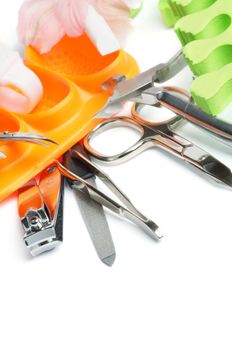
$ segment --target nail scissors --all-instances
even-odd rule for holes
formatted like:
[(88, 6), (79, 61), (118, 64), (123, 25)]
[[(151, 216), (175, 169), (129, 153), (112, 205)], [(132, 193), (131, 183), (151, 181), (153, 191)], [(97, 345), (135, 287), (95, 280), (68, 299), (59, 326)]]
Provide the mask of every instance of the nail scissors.
[[(47, 146), (47, 143), (57, 144), (56, 142), (52, 140), (41, 135), (31, 133), (21, 132), (14, 132), (12, 133), (7, 131), (3, 131), (5, 132), (0, 133), (0, 141), (8, 141), (27, 142), (37, 144), (43, 146)], [(6, 158), (5, 154), (1, 152), (0, 153), (0, 158)]]
[[(134, 104), (132, 108), (132, 117), (113, 117), (107, 120), (104, 120), (92, 130), (92, 132), (84, 138), (84, 146), (88, 153), (100, 161), (111, 163), (119, 163), (134, 157), (146, 149), (152, 147), (157, 146), (170, 152), (205, 173), (216, 181), (226, 184), (228, 186), (232, 187), (232, 174), (231, 170), (213, 156), (191, 142), (180, 136), (174, 131), (187, 122), (179, 116), (172, 117), (162, 122), (149, 122), (140, 116), (141, 104)], [(127, 150), (118, 154), (111, 156), (102, 154), (95, 150), (91, 145), (91, 140), (98, 134), (100, 134), (104, 131), (119, 126), (127, 126), (131, 128), (137, 128), (140, 132), (141, 136), (139, 140)]]
[(180, 51), (167, 62), (160, 64), (146, 71), (139, 74), (135, 77), (127, 80), (125, 76), (118, 75), (105, 82), (102, 87), (105, 90), (111, 95), (103, 108), (94, 116), (98, 118), (108, 118), (120, 112), (123, 106), (127, 101), (131, 101), (137, 103), (149, 105), (161, 105), (171, 110), (189, 121), (206, 130), (219, 138), (223, 142), (232, 145), (232, 125), (204, 112), (190, 100), (183, 99), (182, 93), (178, 96), (166, 88), (160, 85), (178, 74), (187, 64), (181, 49)]

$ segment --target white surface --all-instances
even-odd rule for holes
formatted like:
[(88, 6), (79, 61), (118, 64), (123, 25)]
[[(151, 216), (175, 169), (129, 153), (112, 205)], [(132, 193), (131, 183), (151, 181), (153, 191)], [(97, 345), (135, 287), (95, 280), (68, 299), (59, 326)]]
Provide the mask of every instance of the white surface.
[[(1, 232), (0, 252), (1, 274), (0, 326), (0, 348), (5, 350), (18, 349), (79, 349), (83, 350), (92, 349), (106, 350), (131, 349), (162, 350), (231, 349), (232, 290), (231, 279), (232, 255), (231, 192), (202, 176), (179, 160), (157, 149), (152, 149), (124, 165), (105, 169), (141, 210), (156, 221), (166, 236), (160, 244), (154, 242), (130, 224), (108, 214), (110, 226), (117, 250), (117, 259), (113, 268), (107, 268), (97, 258), (73, 196), (70, 191), (66, 191), (65, 206), (64, 243), (58, 250), (35, 259), (30, 258), (22, 242), (22, 233), (17, 217), (16, 199), (9, 200), (0, 206)], [(174, 33), (162, 26), (155, 0), (145, 0), (144, 10), (137, 20), (137, 29), (132, 36), (127, 48), (137, 59), (143, 69), (167, 59), (178, 49), (179, 45)], [(16, 42), (15, 30), (17, 9), (21, 1), (10, 1), (0, 3), (0, 21), (4, 42), (14, 46)], [(232, 167), (231, 150), (191, 126), (186, 131), (185, 137), (196, 142)], [(181, 78), (187, 83), (191, 77), (187, 70)]]

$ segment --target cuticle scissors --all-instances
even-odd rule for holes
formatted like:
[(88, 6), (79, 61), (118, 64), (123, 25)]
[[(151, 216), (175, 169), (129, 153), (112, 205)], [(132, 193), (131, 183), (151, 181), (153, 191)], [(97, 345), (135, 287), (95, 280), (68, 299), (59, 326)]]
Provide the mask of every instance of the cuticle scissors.
[(181, 50), (168, 61), (157, 65), (139, 74), (135, 78), (127, 79), (123, 76), (116, 76), (107, 81), (103, 85), (103, 89), (109, 91), (110, 97), (105, 105), (95, 116), (97, 118), (108, 118), (120, 112), (123, 104), (129, 101), (146, 105), (161, 105), (181, 116), (192, 123), (208, 131), (218, 138), (224, 143), (231, 145), (232, 143), (232, 125), (224, 121), (201, 110), (198, 106), (194, 104), (192, 100), (186, 101), (180, 96), (176, 96), (166, 88), (160, 85), (167, 82), (170, 79), (174, 77), (187, 66), (182, 50)]
[[(56, 145), (58, 144), (54, 141), (44, 136), (37, 134), (25, 132), (13, 132), (5, 131), (0, 133), (0, 141), (22, 142), (26, 142), (35, 144), (46, 147), (48, 146), (47, 142), (48, 143)], [(4, 153), (0, 152), (0, 159), (2, 158), (6, 158), (6, 156)]]
[[(139, 110), (142, 104), (136, 103), (132, 106), (131, 117), (114, 117), (104, 120), (94, 128), (91, 133), (84, 138), (84, 146), (88, 153), (98, 160), (109, 163), (119, 164), (124, 161), (128, 160), (139, 154), (145, 149), (156, 146), (160, 147), (182, 159), (205, 173), (216, 181), (226, 184), (228, 186), (232, 187), (232, 173), (229, 168), (204, 150), (181, 136), (175, 133), (176, 129), (181, 126), (187, 121), (179, 116), (172, 116), (164, 122), (149, 122), (141, 116)], [(102, 154), (95, 150), (91, 145), (92, 138), (105, 130), (124, 125), (138, 128), (142, 134), (139, 140), (125, 151), (111, 156)], [(166, 88), (179, 93), (186, 98), (188, 96), (186, 92), (177, 88)]]

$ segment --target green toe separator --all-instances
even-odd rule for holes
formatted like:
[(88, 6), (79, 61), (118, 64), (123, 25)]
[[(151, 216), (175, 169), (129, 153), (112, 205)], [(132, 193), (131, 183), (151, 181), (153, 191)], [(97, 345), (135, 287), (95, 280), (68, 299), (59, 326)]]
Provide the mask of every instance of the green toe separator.
[(215, 0), (198, 0), (194, 1), (190, 0), (160, 0), (159, 5), (161, 13), (163, 19), (165, 24), (169, 27), (173, 27), (179, 19), (180, 19), (184, 16), (194, 13), (208, 7), (209, 6), (214, 3)]
[(174, 27), (174, 26), (176, 23), (181, 17), (177, 15), (174, 13), (172, 8), (171, 7), (169, 0), (160, 0), (160, 1), (159, 5), (160, 9), (164, 24), (168, 27)]
[(135, 18), (141, 10), (143, 6), (143, 2), (142, 0), (140, 7), (135, 9), (132, 9), (130, 13), (130, 18)]
[(197, 104), (198, 104), (208, 113), (215, 115), (219, 114), (232, 100), (232, 63), (214, 72), (208, 73), (199, 77), (192, 83), (191, 90), (192, 95)]
[[(175, 25), (175, 30), (184, 48), (183, 52), (188, 63), (192, 71), (197, 77), (192, 86), (192, 94), (197, 104), (203, 109), (209, 113), (215, 115), (221, 112), (232, 100), (232, 72), (231, 68), (232, 60), (232, 0), (161, 0), (160, 4), (161, 12), (164, 5), (169, 6), (169, 10), (172, 14), (180, 18)], [(216, 86), (212, 89), (209, 84)], [(209, 91), (211, 95), (208, 95)]]

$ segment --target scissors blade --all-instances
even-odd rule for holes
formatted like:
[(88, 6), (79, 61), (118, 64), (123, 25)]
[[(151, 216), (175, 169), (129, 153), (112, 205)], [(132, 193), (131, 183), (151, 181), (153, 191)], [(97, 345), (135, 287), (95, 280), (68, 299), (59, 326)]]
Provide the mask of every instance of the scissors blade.
[(198, 168), (203, 171), (214, 179), (215, 181), (223, 183), (228, 186), (232, 187), (232, 173), (230, 169), (224, 164), (222, 163), (211, 155), (200, 148), (194, 145), (190, 145), (192, 146), (185, 147), (183, 153), (182, 151), (182, 156), (185, 160)]
[(224, 184), (232, 188), (232, 173), (230, 169), (224, 164), (210, 154), (204, 150), (173, 131), (178, 125), (178, 119), (175, 118), (167, 124), (161, 124), (158, 128), (150, 125), (146, 125), (146, 129), (151, 129), (151, 132), (155, 132), (154, 139), (157, 144), (162, 148), (181, 158), (190, 164), (194, 166), (205, 173), (216, 181)]
[[(112, 238), (107, 220), (102, 205), (92, 200), (87, 192), (80, 191), (81, 186), (80, 182), (68, 180), (70, 186), (75, 192), (76, 198), (77, 198), (80, 210), (90, 236), (96, 251), (101, 261), (107, 265), (112, 266), (114, 262), (116, 257), (116, 253), (114, 244)], [(88, 179), (88, 181), (91, 185), (96, 187), (95, 176), (91, 171), (80, 162), (79, 163), (71, 157), (68, 152), (65, 156), (64, 162), (65, 166), (75, 174), (81, 177), (81, 178)], [(88, 157), (81, 145), (77, 145), (72, 149), (74, 149), (88, 158)]]

